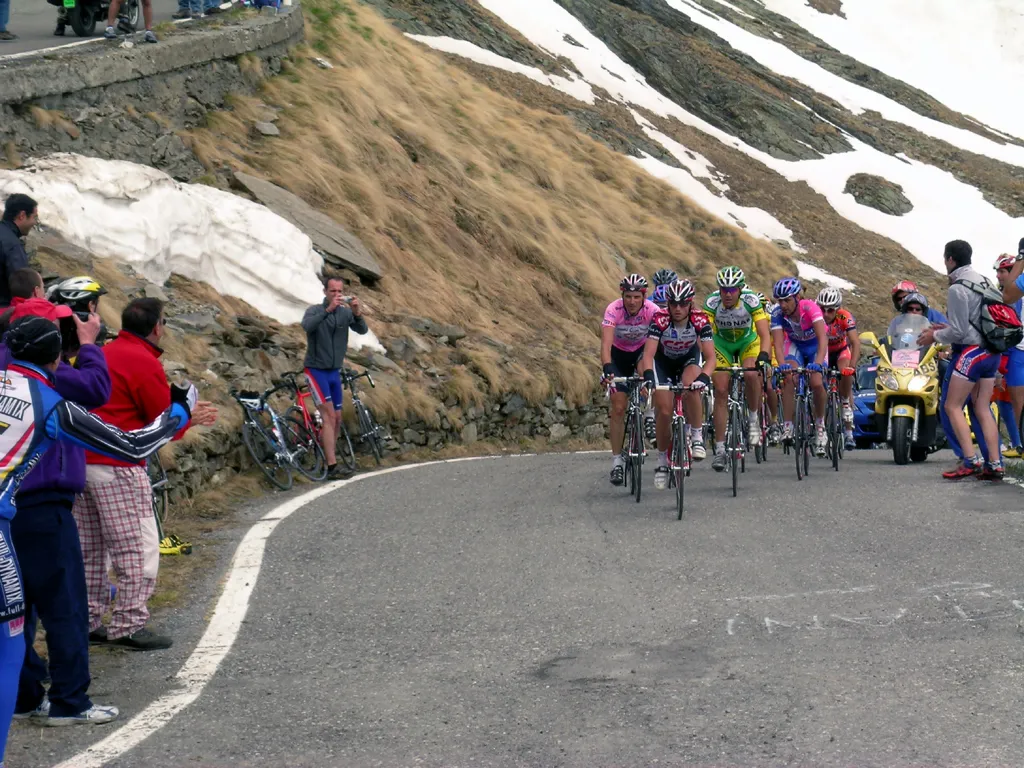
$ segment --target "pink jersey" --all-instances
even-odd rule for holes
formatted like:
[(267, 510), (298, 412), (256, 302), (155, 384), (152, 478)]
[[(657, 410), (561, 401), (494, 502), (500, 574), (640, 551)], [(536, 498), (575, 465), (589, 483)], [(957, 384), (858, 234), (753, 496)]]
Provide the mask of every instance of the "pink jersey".
[(803, 343), (815, 340), (817, 336), (813, 325), (817, 321), (825, 322), (819, 306), (813, 301), (804, 299), (799, 301), (795, 319), (783, 315), (781, 308), (777, 306), (772, 314), (770, 326), (771, 330), (782, 329), (793, 342)]
[(609, 304), (606, 309), (602, 323), (602, 327), (611, 327), (615, 329), (613, 346), (625, 352), (634, 352), (642, 348), (646, 342), (649, 326), (655, 315), (660, 311), (659, 307), (650, 300), (646, 300), (636, 315), (629, 316), (626, 311), (621, 298)]

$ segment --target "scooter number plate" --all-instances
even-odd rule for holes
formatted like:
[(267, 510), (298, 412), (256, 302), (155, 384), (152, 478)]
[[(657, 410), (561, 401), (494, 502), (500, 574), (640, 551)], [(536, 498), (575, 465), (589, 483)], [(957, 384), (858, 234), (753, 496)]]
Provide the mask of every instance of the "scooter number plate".
[(920, 350), (894, 350), (892, 354), (892, 363), (893, 367), (906, 368), (916, 368), (920, 360)]
[(63, 0), (63, 6), (66, 8), (72, 8), (76, 5), (76, 0)]

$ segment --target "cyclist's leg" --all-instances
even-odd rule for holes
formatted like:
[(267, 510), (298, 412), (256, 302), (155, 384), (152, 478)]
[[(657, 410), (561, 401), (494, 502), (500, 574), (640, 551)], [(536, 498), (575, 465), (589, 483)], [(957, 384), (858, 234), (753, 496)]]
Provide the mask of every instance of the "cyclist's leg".
[(667, 456), (668, 447), (671, 441), (671, 423), (674, 397), (672, 392), (667, 388), (671, 382), (665, 363), (656, 356), (654, 362), (655, 385), (656, 387), (653, 399), (656, 418), (656, 424), (657, 444), (659, 456)]
[[(760, 407), (762, 400), (762, 378), (760, 372), (753, 371), (744, 372), (747, 404), (750, 427), (750, 439), (752, 444), (760, 441)], [(760, 341), (756, 337), (741, 353), (740, 358), (745, 368), (756, 368), (757, 357), (760, 351)]]
[[(684, 392), (684, 409), (689, 426), (691, 449), (694, 453), (695, 460), (703, 460), (705, 453), (701, 426), (704, 418), (701, 392), (697, 391)], [(687, 357), (687, 362), (683, 370), (681, 382), (685, 386), (692, 385), (702, 371), (699, 349), (695, 348), (691, 357)]]
[(972, 422), (975, 426), (975, 433), (983, 456), (990, 465), (1001, 465), (998, 428), (990, 407), (995, 380), (995, 376), (999, 363), (1000, 356), (986, 353), (988, 355), (972, 366), (970, 377), (975, 384), (971, 394), (973, 409), (971, 416)]
[[(795, 405), (796, 375), (790, 372), (785, 375), (783, 381), (783, 412), (784, 424), (787, 434), (791, 437), (795, 412)], [(783, 350), (784, 358), (783, 363), (792, 367), (803, 367), (805, 362), (799, 347), (787, 336), (784, 340), (784, 346)]]
[(853, 439), (853, 376), (842, 376), (842, 370), (852, 368), (852, 353), (848, 346), (841, 350), (829, 353), (829, 366), (838, 370), (840, 375), (838, 388), (841, 402), (843, 428), (845, 441), (851, 444)]
[[(729, 373), (716, 371), (712, 377), (714, 392), (713, 417), (715, 440), (714, 453), (718, 453), (724, 450), (728, 405), (728, 393), (730, 377)], [(716, 369), (731, 366), (733, 359), (731, 347), (725, 341), (715, 338)]]
[[(821, 425), (824, 421), (826, 402), (826, 395), (823, 378), (820, 373), (811, 373), (808, 378), (813, 397), (813, 409), (816, 422)], [(801, 353), (807, 364), (814, 363), (818, 350), (817, 341), (815, 340), (801, 345)]]
[(976, 380), (971, 379), (971, 369), (977, 365), (983, 350), (974, 347), (965, 349), (958, 358), (956, 364), (952, 366), (945, 399), (945, 412), (956, 440), (961, 450), (965, 464), (969, 462), (976, 467), (979, 456), (974, 452), (971, 431), (964, 413), (965, 405), (975, 386)]
[[(623, 384), (619, 384), (611, 395), (609, 430), (613, 464), (613, 468), (621, 466), (625, 429), (625, 416), (628, 402), (627, 387)], [(643, 349), (632, 352), (627, 352), (612, 346), (611, 355), (611, 361), (614, 377), (628, 377), (634, 374)]]
[[(337, 419), (332, 398), (332, 379), (330, 370), (306, 368), (305, 372), (313, 402), (321, 416), (322, 425), (321, 430), (321, 442), (325, 457), (328, 466), (333, 468), (336, 463)], [(337, 370), (332, 373), (338, 375)]]

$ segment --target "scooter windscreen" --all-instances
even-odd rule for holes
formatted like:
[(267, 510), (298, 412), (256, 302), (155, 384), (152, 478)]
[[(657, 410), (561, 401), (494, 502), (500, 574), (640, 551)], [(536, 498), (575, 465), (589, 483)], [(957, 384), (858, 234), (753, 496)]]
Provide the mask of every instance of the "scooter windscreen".
[(909, 313), (900, 315), (892, 320), (887, 331), (887, 336), (885, 343), (890, 361), (894, 368), (916, 368), (926, 353), (927, 346), (923, 347), (919, 345), (917, 340), (922, 331), (929, 327), (931, 322), (923, 315)]

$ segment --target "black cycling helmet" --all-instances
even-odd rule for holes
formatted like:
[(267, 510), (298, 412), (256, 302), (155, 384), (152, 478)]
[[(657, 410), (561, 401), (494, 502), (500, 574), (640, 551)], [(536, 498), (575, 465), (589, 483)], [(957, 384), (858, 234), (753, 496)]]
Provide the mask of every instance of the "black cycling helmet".
[(30, 315), (19, 318), (12, 324), (4, 335), (3, 340), (14, 359), (41, 366), (55, 362), (60, 357), (62, 345), (61, 333), (55, 323), (43, 317)]
[(656, 271), (652, 276), (652, 281), (655, 286), (666, 285), (677, 280), (678, 276), (676, 272), (667, 268), (663, 268)]

